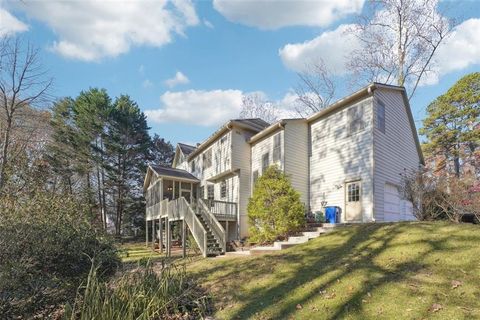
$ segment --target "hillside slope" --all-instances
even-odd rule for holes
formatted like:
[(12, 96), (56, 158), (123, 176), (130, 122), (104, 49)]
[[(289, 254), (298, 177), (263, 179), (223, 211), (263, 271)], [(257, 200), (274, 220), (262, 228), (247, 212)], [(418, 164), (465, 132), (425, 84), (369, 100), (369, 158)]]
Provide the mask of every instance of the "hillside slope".
[(189, 265), (189, 269), (213, 295), (216, 311), (215, 318), (224, 319), (402, 319), (480, 319), (480, 227), (472, 225), (455, 225), (443, 223), (399, 223), (395, 224), (375, 224), (356, 226), (338, 230), (309, 242), (275, 254), (259, 257), (226, 257), (196, 261)]

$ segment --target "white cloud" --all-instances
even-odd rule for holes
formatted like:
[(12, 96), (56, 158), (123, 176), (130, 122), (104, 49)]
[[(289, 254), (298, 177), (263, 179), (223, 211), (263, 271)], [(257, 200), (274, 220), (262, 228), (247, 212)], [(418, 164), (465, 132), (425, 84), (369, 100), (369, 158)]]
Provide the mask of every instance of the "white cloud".
[(452, 33), (438, 49), (433, 66), (434, 66), (434, 72), (425, 77), (420, 85), (436, 85), (442, 76), (451, 72), (458, 71), (474, 65), (480, 64), (480, 19), (469, 19), (460, 24), (454, 29)]
[(144, 75), (145, 73), (145, 66), (142, 64), (141, 64), (138, 69), (139, 74)]
[(53, 43), (52, 49), (66, 57), (88, 61), (97, 60), (107, 57), (114, 57), (129, 51), (131, 47), (143, 45), (159, 47), (172, 41), (175, 34), (184, 35), (184, 31), (187, 27), (197, 25), (199, 21), (193, 5), (190, 0), (176, 0), (171, 3), (164, 0), (140, 1), (95, 1), (91, 0), (73, 1), (49, 0), (51, 1), (33, 1), (17, 3), (15, 8), (25, 11), (29, 17), (46, 23), (58, 36), (58, 40)]
[(214, 29), (214, 25), (208, 20), (204, 19), (204, 20), (203, 22), (205, 26), (211, 29)]
[(203, 126), (217, 126), (225, 122), (230, 119), (238, 117), (242, 106), (242, 91), (238, 90), (214, 90), (210, 91), (196, 90), (186, 90), (188, 91), (172, 92), (168, 91), (160, 97), (161, 105), (161, 109), (151, 110), (146, 110), (145, 113), (150, 121), (159, 123), (168, 122), (173, 122), (191, 124)]
[[(19, 32), (23, 32), (28, 30), (28, 26), (24, 23), (16, 18), (3, 8), (0, 8), (0, 36), (9, 36)], [(2, 4), (1, 0), (0, 4)]]
[(348, 31), (353, 25), (340, 25), (334, 30), (325, 32), (313, 39), (302, 43), (288, 44), (279, 50), (279, 54), (283, 62), (286, 67), (297, 72), (305, 72), (313, 65), (322, 61), (333, 74), (341, 75), (347, 72), (345, 64), (347, 60), (346, 57), (354, 50), (360, 47), (358, 40)]
[(142, 83), (142, 87), (146, 88), (150, 88), (153, 87), (153, 83), (148, 79), (145, 79)]
[(184, 84), (188, 84), (190, 81), (187, 76), (185, 76), (182, 72), (178, 71), (177, 71), (174, 77), (173, 77), (169, 79), (165, 80), (164, 84), (170, 88), (172, 88), (178, 85)]
[(232, 22), (236, 22), (262, 29), (276, 29), (289, 26), (318, 26), (325, 27), (337, 20), (353, 13), (360, 13), (364, 4), (364, 0), (327, 0), (317, 1), (307, 0), (291, 1), (279, 0), (247, 1), (214, 0), (213, 4), (215, 9)]

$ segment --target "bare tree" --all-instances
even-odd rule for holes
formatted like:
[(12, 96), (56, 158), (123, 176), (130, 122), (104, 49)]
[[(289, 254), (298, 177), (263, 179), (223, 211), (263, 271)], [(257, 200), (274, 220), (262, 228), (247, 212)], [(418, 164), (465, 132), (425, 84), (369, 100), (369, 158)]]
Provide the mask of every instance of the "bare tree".
[(29, 108), (42, 107), (49, 99), (48, 92), (52, 84), (52, 79), (47, 77), (46, 72), (42, 67), (39, 60), (39, 50), (28, 44), (24, 45), (20, 39), (4, 39), (2, 46), (0, 58), (0, 115), (2, 119), (0, 131), (1, 136), (0, 147), (0, 192), (5, 184), (7, 167), (10, 160), (10, 149), (12, 141), (12, 133), (17, 127), (22, 125), (21, 117), (27, 112)]
[(336, 88), (332, 75), (322, 60), (319, 61), (319, 62), (306, 66), (305, 71), (298, 74), (299, 79), (299, 83), (295, 91), (298, 97), (295, 106), (295, 110), (302, 118), (316, 112), (328, 106), (334, 97)]
[(279, 120), (279, 116), (278, 111), (274, 103), (266, 100), (263, 94), (255, 92), (242, 97), (242, 109), (240, 113), (239, 117), (243, 119), (252, 118), (259, 118), (269, 123), (273, 123)]
[(445, 17), (438, 9), (438, 0), (370, 0), (370, 7), (366, 15), (360, 16), (357, 24), (348, 31), (355, 34), (359, 41), (361, 47), (354, 51), (350, 57), (348, 66), (354, 74), (354, 82), (361, 83), (376, 81), (408, 87), (410, 92), (409, 99), (413, 96), (421, 80), (430, 73), (434, 72), (433, 68), (433, 58), (438, 48), (452, 30), (453, 22)]

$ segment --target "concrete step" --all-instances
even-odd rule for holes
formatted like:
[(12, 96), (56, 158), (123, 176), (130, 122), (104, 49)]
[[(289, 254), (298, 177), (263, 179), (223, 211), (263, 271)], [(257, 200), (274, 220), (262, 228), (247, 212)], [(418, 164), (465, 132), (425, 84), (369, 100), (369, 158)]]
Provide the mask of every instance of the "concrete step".
[(303, 235), (301, 236), (295, 236), (289, 237), (287, 241), (284, 242), (295, 243), (304, 243), (308, 241), (310, 239), (307, 236)]

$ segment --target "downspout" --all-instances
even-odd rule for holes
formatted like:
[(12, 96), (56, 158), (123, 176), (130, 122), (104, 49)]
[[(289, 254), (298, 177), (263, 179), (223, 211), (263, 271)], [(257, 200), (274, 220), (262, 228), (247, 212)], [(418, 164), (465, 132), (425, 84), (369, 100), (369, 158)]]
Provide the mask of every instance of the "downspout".
[(376, 107), (374, 91), (375, 87), (369, 87), (368, 90), (368, 94), (372, 94), (372, 122), (371, 120), (372, 127), (371, 131), (372, 135), (372, 151), (371, 155), (372, 159), (372, 165), (371, 169), (372, 179), (372, 222), (376, 222), (375, 213), (375, 202), (376, 204), (375, 197), (376, 192), (375, 187), (375, 117)]

